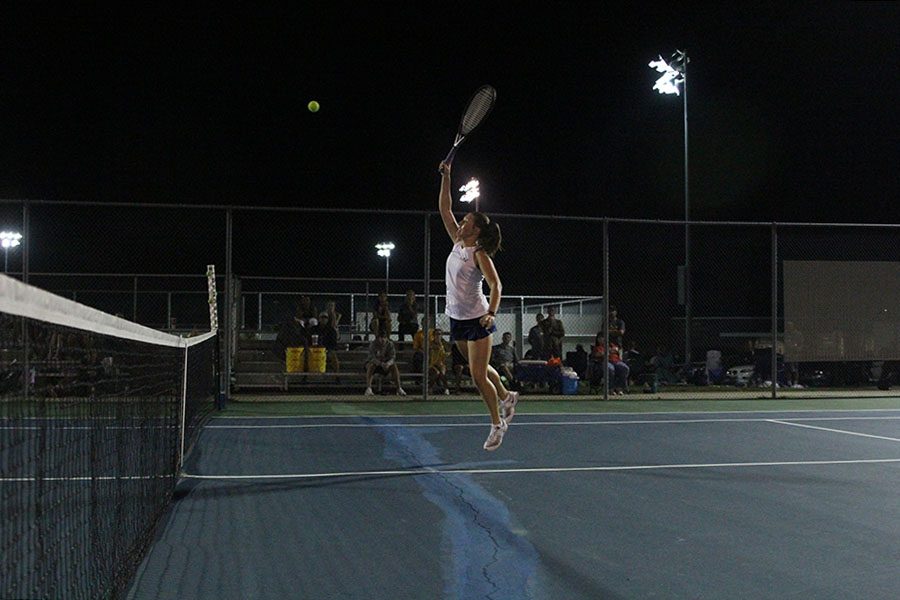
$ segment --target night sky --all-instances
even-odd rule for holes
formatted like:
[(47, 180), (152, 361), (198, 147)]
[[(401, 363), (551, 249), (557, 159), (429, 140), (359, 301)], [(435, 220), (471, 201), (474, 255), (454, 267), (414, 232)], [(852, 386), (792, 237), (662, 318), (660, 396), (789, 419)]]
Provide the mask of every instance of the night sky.
[[(428, 209), (436, 206), (437, 166), (451, 144), (463, 105), (479, 84), (490, 83), (499, 91), (495, 111), (458, 153), (454, 179), (480, 178), (485, 211), (665, 219), (683, 217), (683, 126), (681, 97), (660, 95), (651, 89), (657, 76), (646, 63), (682, 48), (691, 56), (688, 78), (692, 218), (713, 220), (897, 222), (900, 79), (900, 3), (669, 4), (660, 10), (647, 2), (613, 10), (602, 3), (545, 3), (527, 11), (515, 3), (305, 3), (282, 9), (260, 9), (253, 3), (206, 3), (139, 14), (130, 9), (67, 9), (5, 5), (2, 21), (0, 87), (0, 195), (5, 198), (318, 207)], [(312, 98), (322, 103), (317, 115), (305, 109)]]

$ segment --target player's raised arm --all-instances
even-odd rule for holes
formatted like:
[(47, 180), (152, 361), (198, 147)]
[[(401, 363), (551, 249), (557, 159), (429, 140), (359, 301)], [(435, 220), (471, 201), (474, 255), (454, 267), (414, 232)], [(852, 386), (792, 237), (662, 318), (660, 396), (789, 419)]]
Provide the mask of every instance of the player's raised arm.
[(446, 230), (454, 244), (457, 240), (457, 234), (459, 227), (458, 223), (452, 212), (451, 181), (450, 173), (451, 169), (448, 164), (442, 162), (439, 167), (439, 171), (442, 177), (439, 198), (439, 211)]

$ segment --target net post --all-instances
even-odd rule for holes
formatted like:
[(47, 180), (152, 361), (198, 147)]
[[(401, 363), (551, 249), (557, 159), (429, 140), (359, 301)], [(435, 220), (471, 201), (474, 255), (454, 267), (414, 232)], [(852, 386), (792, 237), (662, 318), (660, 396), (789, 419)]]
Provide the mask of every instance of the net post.
[(216, 284), (215, 265), (211, 264), (207, 266), (208, 299), (210, 323), (210, 331), (218, 331), (217, 301), (217, 293)]
[(183, 358), (183, 373), (182, 386), (181, 409), (180, 439), (178, 460), (176, 476), (183, 471), (183, 463), (185, 447), (186, 425), (188, 370), (188, 346), (185, 344)]

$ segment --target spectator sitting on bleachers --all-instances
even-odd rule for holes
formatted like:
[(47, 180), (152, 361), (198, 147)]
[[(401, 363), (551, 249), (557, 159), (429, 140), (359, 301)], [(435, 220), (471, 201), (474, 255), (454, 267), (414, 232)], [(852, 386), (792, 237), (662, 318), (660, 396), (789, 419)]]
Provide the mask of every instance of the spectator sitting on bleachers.
[(490, 365), (496, 369), (500, 375), (505, 376), (509, 385), (513, 385), (515, 383), (513, 371), (518, 360), (515, 349), (511, 343), (513, 335), (509, 332), (503, 333), (501, 343), (493, 346), (491, 356)]
[(301, 316), (302, 310), (299, 304), (295, 308), (295, 315), (287, 317), (279, 326), (275, 342), (274, 349), (275, 354), (283, 361), (286, 359), (286, 352), (287, 348), (296, 347), (304, 347), (308, 345), (309, 341), (308, 333), (305, 319)]
[(544, 337), (542, 325), (544, 318), (544, 314), (538, 313), (536, 316), (536, 323), (529, 331), (527, 340), (530, 346), (530, 350), (526, 354), (526, 358), (536, 360), (545, 359), (544, 348)]
[(404, 303), (398, 311), (398, 339), (400, 342), (404, 341), (407, 334), (412, 338), (419, 329), (418, 319), (419, 307), (416, 301), (416, 296), (413, 290), (409, 289), (406, 293), (406, 298)]
[(393, 377), (398, 395), (405, 397), (406, 393), (401, 386), (400, 381), (399, 371), (395, 361), (395, 351), (393, 343), (379, 330), (375, 338), (370, 344), (366, 368), (366, 386), (365, 395), (370, 396), (374, 395), (371, 385), (374, 374)]
[(655, 355), (649, 361), (658, 382), (663, 383), (675, 383), (679, 380), (674, 371), (675, 361), (670, 351), (663, 345), (661, 344), (657, 346)]
[(589, 355), (585, 350), (582, 344), (576, 344), (576, 350), (571, 352), (567, 352), (565, 364), (574, 370), (579, 378), (583, 380), (587, 378), (588, 364)]
[(640, 383), (639, 379), (645, 370), (646, 359), (640, 351), (636, 348), (636, 344), (634, 340), (630, 340), (627, 344), (627, 349), (624, 354), (623, 359), (630, 369), (630, 375), (634, 383)]
[(604, 376), (608, 377), (610, 393), (614, 395), (622, 395), (626, 392), (628, 387), (629, 367), (621, 358), (619, 347), (610, 339), (608, 357), (604, 345), (603, 332), (599, 332), (596, 337), (591, 356), (591, 387), (596, 389)]
[(455, 394), (461, 393), (463, 376), (468, 369), (468, 362), (465, 357), (463, 357), (456, 344), (451, 344), (451, 365), (456, 382)]
[(326, 312), (319, 314), (318, 325), (309, 332), (318, 336), (318, 341), (320, 346), (324, 347), (327, 351), (326, 355), (329, 367), (332, 372), (336, 373), (340, 373), (340, 363), (337, 355), (339, 334), (336, 328), (332, 325), (330, 315)]
[(446, 373), (446, 363), (447, 353), (442, 336), (442, 332), (439, 328), (431, 329), (429, 337), (429, 376), (434, 387), (433, 391), (435, 394), (442, 393), (446, 395), (450, 395), (449, 384)]
[[(422, 328), (417, 330), (413, 337), (413, 342), (412, 371), (421, 374), (424, 362), (425, 346), (425, 320), (423, 317), (422, 322)], [(429, 328), (429, 340), (430, 342), (435, 334), (435, 328)]]

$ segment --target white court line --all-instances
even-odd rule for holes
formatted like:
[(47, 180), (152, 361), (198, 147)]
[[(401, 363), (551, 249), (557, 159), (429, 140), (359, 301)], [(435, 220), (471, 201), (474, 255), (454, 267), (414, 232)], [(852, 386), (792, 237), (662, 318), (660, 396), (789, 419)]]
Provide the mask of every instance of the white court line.
[[(900, 408), (869, 408), (867, 409), (797, 409), (730, 411), (668, 411), (646, 412), (541, 412), (522, 412), (522, 416), (587, 416), (610, 415), (677, 415), (681, 414), (692, 415), (715, 414), (767, 414), (845, 413), (880, 412), (900, 412)], [(397, 413), (352, 414), (308, 415), (272, 415), (248, 416), (225, 415), (219, 416), (213, 415), (213, 420), (228, 419), (318, 419), (365, 418), (435, 418), (458, 417), (486, 417), (485, 412), (462, 414), (422, 414), (418, 415)]]
[(817, 430), (844, 434), (893, 441), (900, 442), (900, 438), (896, 438), (843, 430), (821, 427), (772, 419), (767, 420), (772, 423)]
[(609, 466), (512, 468), (506, 469), (436, 469), (430, 468), (402, 470), (363, 471), (320, 473), (280, 474), (266, 475), (201, 475), (182, 473), (181, 477), (189, 479), (208, 480), (302, 480), (330, 478), (370, 476), (404, 476), (462, 474), (498, 474), (588, 472), (610, 472), (677, 469), (726, 468), (793, 466), (821, 466), (836, 465), (900, 463), (900, 457), (886, 459), (868, 459), (821, 461), (789, 461), (755, 462), (688, 464), (629, 465)]
[[(361, 429), (374, 428), (425, 428), (484, 427), (485, 423), (479, 422), (456, 423), (452, 422), (438, 423), (404, 423), (313, 423), (246, 425), (207, 425), (202, 429), (312, 429), (357, 428)], [(576, 426), (676, 424), (765, 422), (802, 426), (783, 420), (754, 417), (753, 418), (661, 419), (578, 421), (530, 421), (520, 420), (515, 423), (515, 427), (540, 426)], [(867, 421), (900, 420), (900, 416), (843, 416), (839, 417), (797, 417), (804, 421)], [(149, 427), (143, 424), (133, 426), (117, 426), (103, 427), (102, 430), (114, 430), (154, 429), (169, 430), (173, 426)], [(94, 426), (68, 426), (66, 427), (54, 427), (53, 431), (68, 430), (78, 431), (98, 429)], [(0, 426), (0, 430), (44, 430), (41, 426)], [(838, 430), (829, 430), (838, 432), (851, 433)]]
[[(274, 425), (207, 425), (203, 429), (280, 429), (351, 428), (379, 428), (383, 427), (410, 428), (473, 427), (483, 427), (487, 424), (482, 422), (462, 423), (446, 422), (448, 423), (309, 423)], [(617, 425), (670, 424), (723, 423), (758, 422), (781, 422), (772, 419), (762, 418), (725, 418), (723, 419), (671, 419), (625, 420), (577, 421), (526, 421), (518, 420), (512, 426), (518, 427), (537, 426), (572, 426)], [(803, 417), (803, 420), (836, 421), (861, 420), (900, 420), (900, 416), (884, 416), (882, 417)]]

